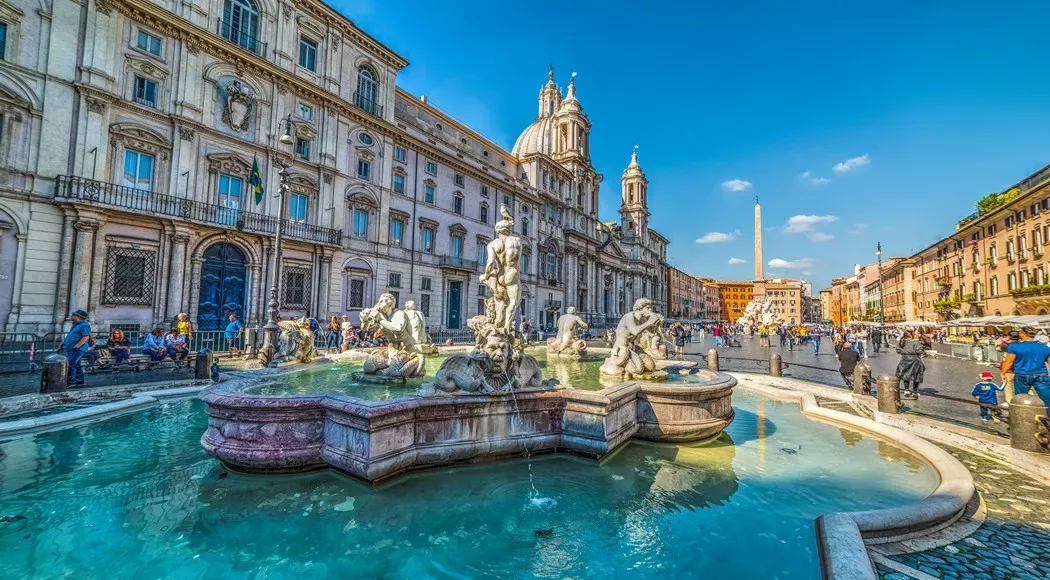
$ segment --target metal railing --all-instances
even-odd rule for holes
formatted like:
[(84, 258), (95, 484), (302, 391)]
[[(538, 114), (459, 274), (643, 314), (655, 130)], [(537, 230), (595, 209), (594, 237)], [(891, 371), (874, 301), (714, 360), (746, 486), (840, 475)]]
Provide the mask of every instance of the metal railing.
[(298, 239), (334, 245), (339, 245), (342, 240), (342, 231), (293, 220), (280, 220), (275, 217), (164, 194), (73, 176), (57, 176), (55, 197), (99, 204), (143, 213), (176, 217), (191, 221), (256, 233), (274, 234), (278, 221), (282, 222), (283, 235)]
[(474, 343), (474, 338), (473, 331), (467, 328), (461, 329), (452, 329), (432, 330), (428, 331), (434, 344), (444, 344), (451, 339), (453, 343), (464, 344)]
[(355, 106), (375, 116), (382, 118), (383, 116), (383, 106), (370, 98), (355, 91), (353, 95), (353, 102)]
[(477, 261), (469, 260), (459, 257), (446, 255), (441, 255), (439, 261), (440, 267), (475, 272), (479, 271), (479, 264)]
[(253, 53), (261, 57), (266, 58), (267, 52), (267, 43), (260, 41), (255, 37), (223, 20), (220, 17), (217, 21), (216, 34), (232, 43)]

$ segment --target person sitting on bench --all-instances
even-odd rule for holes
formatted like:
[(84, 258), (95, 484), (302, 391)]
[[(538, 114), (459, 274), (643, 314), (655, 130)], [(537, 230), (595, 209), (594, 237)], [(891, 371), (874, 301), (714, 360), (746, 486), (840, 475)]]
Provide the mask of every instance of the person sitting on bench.
[(166, 350), (164, 344), (164, 339), (162, 327), (156, 327), (145, 338), (143, 346), (143, 354), (150, 356), (151, 362), (157, 362), (163, 360), (166, 355)]
[(115, 357), (114, 365), (119, 365), (123, 363), (128, 363), (130, 359), (130, 342), (126, 337), (120, 328), (114, 328), (111, 333), (106, 346), (107, 350)]
[(185, 336), (181, 335), (177, 327), (173, 327), (169, 333), (164, 337), (164, 344), (166, 353), (176, 363), (176, 367), (182, 366), (179, 363), (188, 357), (189, 351)]

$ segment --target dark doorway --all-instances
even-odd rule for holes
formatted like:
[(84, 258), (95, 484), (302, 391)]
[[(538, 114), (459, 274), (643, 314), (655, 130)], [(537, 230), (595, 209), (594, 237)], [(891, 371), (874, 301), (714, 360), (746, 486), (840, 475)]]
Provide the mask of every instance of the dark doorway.
[(461, 304), (462, 282), (459, 281), (449, 282), (448, 301), (447, 310), (448, 314), (447, 319), (447, 327), (450, 329), (459, 329), (461, 326)]
[(197, 330), (216, 330), (224, 327), (226, 318), (233, 312), (243, 323), (243, 313), (246, 285), (245, 255), (241, 250), (231, 244), (221, 243), (209, 247), (205, 252), (201, 273), (197, 325)]

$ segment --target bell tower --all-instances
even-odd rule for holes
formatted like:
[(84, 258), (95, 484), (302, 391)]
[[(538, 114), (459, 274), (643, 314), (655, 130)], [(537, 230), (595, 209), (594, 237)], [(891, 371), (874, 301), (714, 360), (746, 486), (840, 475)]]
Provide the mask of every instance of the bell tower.
[(565, 98), (561, 101), (554, 119), (553, 128), (554, 136), (553, 157), (558, 160), (574, 159), (589, 163), (589, 141), (591, 125), (576, 95), (575, 77), (577, 73), (573, 72), (570, 78)]
[(538, 118), (551, 117), (557, 112), (562, 102), (562, 96), (560, 91), (554, 81), (554, 74), (553, 65), (551, 65), (548, 75), (548, 81), (542, 88), (538, 98), (539, 104), (539, 111)]
[(621, 218), (624, 235), (634, 235), (644, 240), (647, 233), (649, 212), (647, 202), (647, 194), (648, 182), (638, 162), (637, 153), (638, 146), (634, 146), (630, 163), (624, 171), (621, 178), (622, 190)]

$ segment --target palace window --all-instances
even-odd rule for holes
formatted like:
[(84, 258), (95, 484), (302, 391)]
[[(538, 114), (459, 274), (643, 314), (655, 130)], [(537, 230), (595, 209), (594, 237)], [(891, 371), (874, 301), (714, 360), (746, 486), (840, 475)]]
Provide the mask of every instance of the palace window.
[(357, 176), (358, 178), (366, 181), (370, 180), (370, 161), (363, 159), (358, 159)]
[(310, 151), (311, 141), (297, 137), (295, 138), (295, 156), (300, 159), (308, 161), (310, 160)]
[(398, 247), (403, 247), (403, 243), (405, 222), (399, 219), (393, 219), (390, 223), (390, 243)]
[(480, 192), (482, 197), (487, 198), (489, 197), (489, 191), (487, 186), (483, 185), (481, 187), (481, 192)]
[(295, 222), (305, 223), (307, 219), (309, 200), (308, 196), (302, 194), (292, 193), (289, 200), (288, 219)]
[(125, 247), (112, 246), (107, 249), (106, 257), (104, 295), (103, 304), (136, 305), (148, 305), (152, 304), (157, 258), (157, 251)]
[(133, 101), (139, 104), (153, 108), (156, 108), (157, 102), (158, 82), (145, 78), (135, 74), (134, 79)]
[(147, 191), (152, 191), (153, 175), (155, 163), (155, 157), (151, 155), (132, 150), (126, 150), (124, 157), (124, 165), (121, 186)]
[(378, 85), (375, 74), (367, 67), (361, 67), (358, 72), (358, 78), (357, 91), (355, 94), (355, 104), (359, 107), (376, 116), (378, 109)]
[(367, 239), (368, 231), (368, 212), (360, 209), (355, 209), (353, 213), (353, 236), (362, 239)]
[(434, 229), (430, 227), (424, 227), (422, 230), (422, 249), (425, 253), (434, 254)]
[(251, 0), (224, 0), (223, 20), (220, 24), (220, 32), (222, 36), (231, 42), (247, 49), (252, 52), (258, 52), (260, 47), (257, 39), (258, 33), (258, 10), (256, 4)]
[(484, 244), (479, 242), (478, 247), (478, 259), (479, 263), (483, 266), (487, 263), (487, 246)]
[(425, 203), (433, 204), (435, 197), (434, 186), (430, 184), (426, 184), (424, 187), (424, 199)]
[(406, 150), (401, 147), (395, 147), (395, 154), (394, 156), (396, 161), (402, 162), (406, 162)]
[(529, 254), (525, 254), (523, 253), (521, 257), (521, 265), (522, 273), (529, 274)]
[(451, 248), (450, 255), (455, 258), (463, 258), (463, 252), (464, 240), (462, 236), (458, 235), (453, 235), (451, 238)]
[(397, 288), (401, 286), (401, 274), (396, 272), (390, 272), (388, 279), (388, 286)]
[[(136, 40), (136, 47), (140, 49), (156, 56), (161, 56), (162, 40), (158, 37), (141, 29), (137, 31)], [(0, 25), (0, 27), (6, 28), (6, 25)]]
[(431, 296), (428, 294), (422, 294), (420, 297), (420, 309), (425, 317), (430, 317), (430, 300)]
[(464, 176), (461, 174), (455, 174), (454, 179), (455, 185), (459, 187), (463, 187), (464, 185)]
[(436, 175), (437, 171), (437, 167), (435, 162), (427, 160), (425, 164), (425, 172), (432, 175)]
[(481, 202), (479, 210), (479, 218), (482, 223), (488, 223), (489, 207), (487, 203)]
[(428, 277), (421, 277), (420, 291), (432, 291), (432, 278)]
[(219, 215), (219, 223), (230, 226), (235, 226), (241, 218), (242, 198), (244, 190), (244, 181), (240, 178), (223, 174), (218, 175), (218, 205), (220, 206)]
[(299, 45), (299, 66), (313, 72), (317, 71), (316, 63), (318, 43), (308, 38), (300, 36)]
[(401, 174), (395, 173), (393, 176), (393, 191), (400, 194), (405, 194), (405, 176)]
[(528, 218), (522, 218), (521, 223), (521, 233), (526, 236), (529, 236), (529, 222)]
[(283, 301), (282, 307), (299, 310), (307, 309), (310, 296), (310, 285), (311, 279), (310, 272), (310, 268), (305, 266), (290, 266), (286, 265), (283, 269), (284, 286)]
[(347, 304), (348, 308), (364, 308), (364, 300), (365, 280), (356, 278), (350, 280), (350, 286), (347, 298)]
[(459, 215), (463, 215), (463, 206), (464, 198), (459, 192), (455, 192), (454, 199), (453, 210), (455, 214)]
[(298, 103), (297, 106), (296, 115), (300, 118), (307, 120), (312, 120), (313, 116), (313, 108), (311, 105), (304, 103)]

